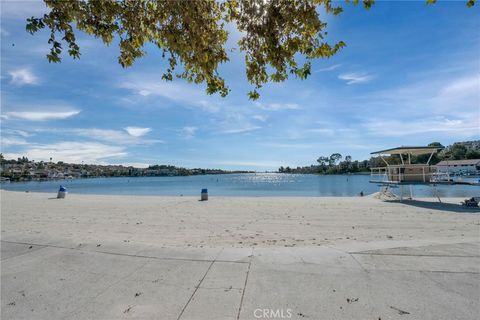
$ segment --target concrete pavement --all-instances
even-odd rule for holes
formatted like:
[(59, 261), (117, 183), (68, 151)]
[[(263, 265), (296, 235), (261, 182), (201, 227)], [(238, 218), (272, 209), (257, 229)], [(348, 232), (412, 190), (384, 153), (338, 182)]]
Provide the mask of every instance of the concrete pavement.
[(376, 250), (352, 251), (328, 246), (302, 247), (177, 249), (154, 247), (128, 249), (112, 246), (81, 245), (23, 242), (18, 240), (1, 242), (1, 267), (2, 319), (211, 319), (476, 319), (480, 313), (480, 244), (476, 242), (454, 243), (386, 248)]

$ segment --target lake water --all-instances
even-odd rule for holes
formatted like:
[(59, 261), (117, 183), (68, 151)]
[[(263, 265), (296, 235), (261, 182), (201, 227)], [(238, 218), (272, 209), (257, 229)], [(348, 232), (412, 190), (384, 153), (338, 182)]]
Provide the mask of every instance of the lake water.
[[(7, 190), (56, 193), (60, 185), (65, 186), (69, 193), (87, 194), (140, 195), (199, 196), (202, 188), (207, 188), (210, 196), (357, 196), (362, 190), (365, 195), (379, 191), (380, 187), (375, 184), (369, 183), (370, 175), (313, 175), (293, 174), (258, 173), (254, 174), (239, 174), (209, 175), (178, 177), (132, 177), (77, 179), (68, 180), (1, 183), (1, 188)], [(480, 186), (457, 186), (438, 186), (439, 195), (443, 197), (465, 197), (480, 196)], [(428, 186), (413, 186), (414, 197), (432, 197), (432, 189)], [(398, 194), (400, 189), (392, 189), (394, 193)], [(408, 187), (404, 187), (404, 195), (408, 191)]]

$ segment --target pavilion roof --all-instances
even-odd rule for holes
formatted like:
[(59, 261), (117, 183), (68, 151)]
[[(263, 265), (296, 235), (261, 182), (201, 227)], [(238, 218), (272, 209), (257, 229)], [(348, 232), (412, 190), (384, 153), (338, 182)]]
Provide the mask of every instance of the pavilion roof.
[(440, 150), (444, 149), (444, 147), (430, 146), (402, 146), (400, 147), (382, 150), (370, 153), (373, 154), (386, 154), (390, 155), (397, 154), (409, 154), (413, 155), (430, 154), (433, 152), (437, 152)]

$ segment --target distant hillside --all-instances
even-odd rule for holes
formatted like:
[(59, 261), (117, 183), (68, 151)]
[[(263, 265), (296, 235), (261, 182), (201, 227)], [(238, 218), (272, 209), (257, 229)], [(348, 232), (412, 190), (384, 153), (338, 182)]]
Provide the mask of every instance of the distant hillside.
[(60, 162), (55, 163), (42, 161), (38, 162), (32, 161), (25, 157), (8, 160), (4, 159), (3, 155), (0, 152), (0, 176), (15, 181), (42, 180), (47, 180), (77, 178), (106, 177), (120, 177), (125, 176), (129, 177), (148, 176), (184, 176), (214, 174), (249, 173), (251, 171), (229, 171), (218, 169), (209, 169), (195, 168), (191, 169), (167, 165), (152, 165), (147, 168), (134, 168), (133, 166), (111, 165), (81, 164), (76, 164)]
[(457, 142), (451, 145), (446, 147), (443, 151), (439, 153), (439, 157), (441, 160), (446, 159), (456, 160), (471, 159), (480, 159), (480, 140), (474, 140), (472, 141)]
[(469, 149), (474, 150), (480, 151), (480, 140), (472, 140), (474, 141), (457, 142), (453, 144), (456, 145), (463, 145)]

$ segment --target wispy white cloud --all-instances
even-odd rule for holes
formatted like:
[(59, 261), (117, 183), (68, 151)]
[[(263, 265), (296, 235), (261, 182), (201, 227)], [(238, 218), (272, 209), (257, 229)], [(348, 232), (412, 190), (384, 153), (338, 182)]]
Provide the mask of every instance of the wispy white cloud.
[(192, 94), (197, 95), (197, 90), (193, 87), (186, 95), (185, 88), (181, 85), (176, 83), (163, 81), (157, 77), (154, 77), (146, 75), (139, 75), (137, 76), (132, 76), (121, 82), (120, 81), (119, 87), (121, 88), (128, 89), (139, 95), (144, 97), (153, 96), (159, 96), (174, 100), (182, 99), (182, 95), (187, 96)]
[(184, 126), (181, 131), (181, 136), (184, 138), (188, 138), (186, 139), (192, 138), (194, 137), (196, 132), (198, 129), (198, 127), (190, 126)]
[(458, 79), (455, 79), (449, 83), (444, 87), (440, 90), (440, 94), (445, 95), (463, 95), (461, 96), (470, 95), (475, 95), (473, 94), (480, 95), (480, 74), (476, 74), (478, 75), (473, 75)]
[(48, 7), (47, 7), (43, 1), (39, 0), (8, 0), (2, 1), (1, 10), (1, 14), (2, 18), (10, 18), (20, 19), (24, 21), (32, 16), (41, 16), (49, 11)]
[(135, 127), (132, 126), (130, 127), (131, 126), (124, 128), (128, 133), (130, 135), (136, 137), (140, 137), (145, 135), (151, 132), (151, 128)]
[(78, 110), (72, 110), (70, 111), (19, 111), (5, 112), (3, 115), (5, 119), (16, 119), (30, 121), (40, 121), (57, 120), (66, 119), (75, 116), (81, 112)]
[(164, 140), (154, 139), (147, 139), (143, 138), (143, 135), (133, 135), (124, 131), (118, 130), (103, 129), (89, 128), (78, 128), (74, 129), (66, 129), (60, 130), (60, 132), (69, 133), (96, 140), (98, 140), (116, 144), (125, 145), (136, 145), (147, 144), (164, 143)]
[(212, 101), (208, 101), (203, 99), (203, 100), (196, 101), (194, 104), (201, 109), (208, 112), (215, 113), (219, 112), (222, 109), (219, 103), (216, 103)]
[[(151, 97), (162, 97), (172, 101), (180, 103), (187, 107), (196, 107), (209, 112), (217, 112), (221, 109), (218, 104), (214, 102), (215, 98), (213, 97), (207, 97), (205, 93), (197, 86), (186, 84), (173, 82), (169, 82), (159, 79), (158, 75), (142, 75), (132, 76), (123, 81), (119, 85), (119, 87), (130, 90), (136, 95), (147, 99)], [(130, 102), (139, 103), (139, 100), (130, 100)]]
[(21, 86), (26, 85), (35, 85), (39, 84), (39, 79), (30, 69), (26, 68), (20, 68), (22, 69), (18, 69), (10, 71), (9, 73), (11, 77), (11, 83), (15, 85)]
[(317, 128), (307, 129), (306, 131), (311, 133), (323, 135), (329, 136), (333, 136), (335, 132), (335, 130), (330, 128), (325, 128), (321, 127), (323, 128)]
[(1, 27), (0, 28), (0, 35), (3, 36), (9, 36), (10, 34), (7, 30)]
[(295, 103), (264, 103), (256, 102), (255, 105), (259, 108), (265, 110), (273, 111), (286, 110), (297, 110), (302, 108), (297, 104)]
[(247, 113), (245, 109), (238, 110), (226, 107), (226, 111), (215, 115), (215, 119), (212, 126), (212, 129), (217, 132), (223, 134), (243, 134), (251, 132), (262, 128), (257, 121), (253, 121), (251, 116)]
[(23, 138), (12, 136), (4, 136), (3, 133), (0, 140), (0, 144), (2, 148), (5, 148), (11, 146), (19, 145), (23, 145), (27, 144), (27, 141)]
[(313, 144), (299, 143), (263, 143), (260, 145), (273, 148), (298, 149), (304, 149), (313, 148), (314, 146)]
[(480, 115), (461, 119), (457, 119), (442, 117), (434, 117), (419, 119), (411, 119), (408, 121), (377, 119), (373, 119), (363, 124), (363, 127), (367, 129), (371, 134), (392, 137), (402, 137), (407, 136), (431, 134), (435, 136), (447, 136), (451, 138), (466, 138), (480, 135)]
[(4, 134), (13, 135), (25, 138), (33, 135), (32, 133), (22, 130), (6, 128), (2, 128), (1, 132), (3, 136)]
[(404, 85), (381, 90), (376, 90), (357, 96), (355, 100), (350, 102), (350, 105), (358, 105), (358, 107), (368, 105), (371, 112), (378, 116), (380, 114), (386, 117), (391, 116), (391, 110), (395, 108), (395, 114), (398, 116), (411, 118), (413, 116), (419, 117), (438, 116), (444, 116), (450, 118), (454, 118), (459, 116), (472, 117), (479, 114), (480, 92), (480, 74), (469, 74), (459, 75), (440, 72)]
[[(463, 139), (477, 139), (480, 135), (480, 76), (476, 73), (468, 73), (460, 74), (455, 70), (438, 70), (434, 73), (418, 74), (414, 80), (403, 85), (377, 90), (370, 91), (363, 94), (359, 94), (345, 102), (339, 101), (338, 106), (344, 108), (361, 108), (368, 105), (369, 112), (366, 116), (358, 115), (353, 126), (358, 132), (352, 136), (361, 135), (375, 141), (382, 137), (397, 138), (409, 141), (416, 141), (420, 139), (427, 139), (449, 141)], [(345, 137), (344, 133), (338, 133), (335, 128), (336, 136)]]
[(0, 145), (2, 149), (7, 148), (11, 146), (15, 146), (24, 145), (28, 144), (26, 138), (31, 136), (34, 134), (31, 134), (25, 131), (7, 128), (2, 128), (0, 136)]
[(326, 72), (335, 70), (341, 66), (341, 64), (337, 64), (327, 67), (318, 69), (313, 72), (317, 73), (322, 72)]
[(221, 131), (222, 133), (231, 134), (241, 133), (245, 133), (263, 128), (261, 126), (247, 125), (242, 127), (237, 127), (228, 129), (224, 129)]
[(266, 122), (267, 118), (266, 116), (262, 115), (253, 115), (252, 118), (259, 121), (264, 122)]
[(55, 161), (62, 161), (70, 163), (81, 163), (82, 161), (86, 163), (101, 163), (110, 159), (117, 159), (125, 157), (127, 154), (124, 147), (118, 146), (113, 146), (99, 143), (89, 142), (65, 141), (52, 144), (44, 144), (30, 145), (19, 153), (6, 153), (4, 156), (9, 159), (15, 159), (24, 156), (37, 161), (47, 161), (51, 158)]
[(345, 80), (348, 85), (353, 84), (366, 83), (370, 81), (373, 77), (373, 76), (366, 73), (343, 73), (345, 74), (341, 74), (337, 77), (341, 80)]

